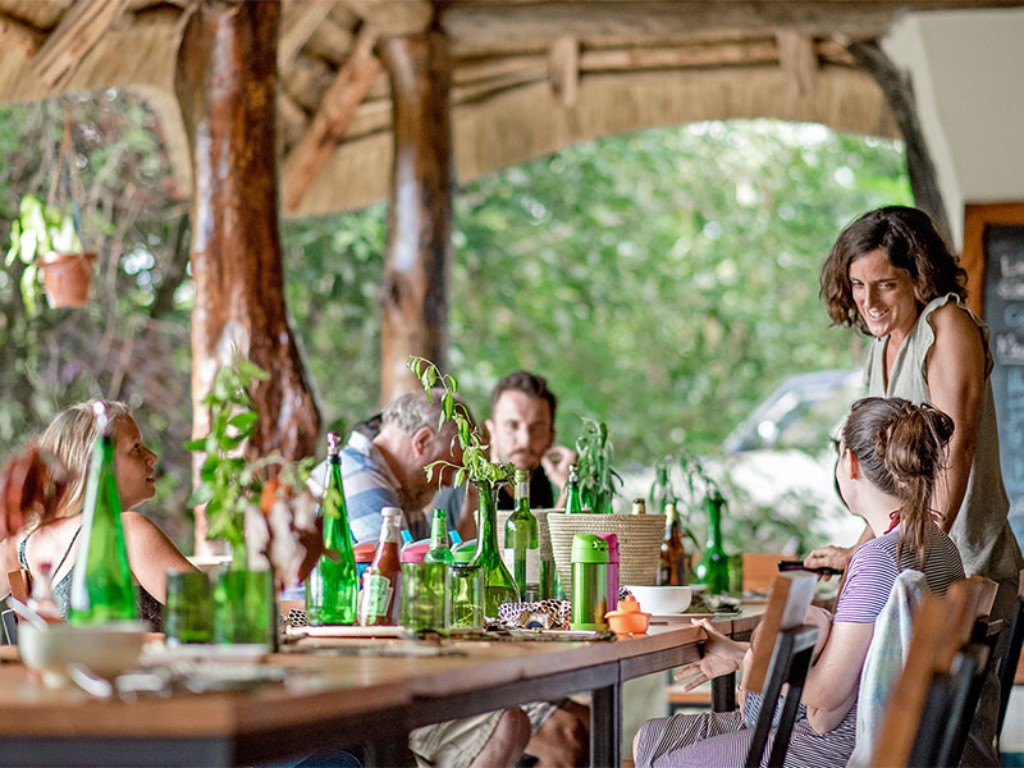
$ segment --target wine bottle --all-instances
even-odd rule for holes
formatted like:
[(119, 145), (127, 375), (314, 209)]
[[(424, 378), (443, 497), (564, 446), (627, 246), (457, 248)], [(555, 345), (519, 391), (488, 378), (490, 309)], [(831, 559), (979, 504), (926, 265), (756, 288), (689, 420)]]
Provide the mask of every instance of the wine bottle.
[(68, 621), (77, 625), (94, 625), (116, 620), (138, 619), (137, 594), (128, 560), (121, 517), (122, 509), (115, 471), (115, 446), (114, 425), (109, 422), (103, 403), (94, 403), (94, 413), (99, 435), (95, 441), (86, 486), (79, 554), (72, 576)]
[(725, 505), (724, 497), (716, 490), (712, 489), (706, 493), (704, 500), (708, 518), (708, 530), (706, 547), (696, 570), (696, 576), (698, 581), (707, 585), (707, 594), (725, 594), (729, 587), (729, 574), (728, 559), (722, 543), (721, 526), (721, 512)]
[(583, 512), (578, 477), (578, 470), (577, 465), (573, 464), (569, 468), (569, 476), (567, 484), (566, 501), (565, 512), (569, 514), (578, 514)]
[(321, 505), (321, 515), (323, 519), (323, 532), (324, 552), (307, 580), (305, 597), (308, 620), (311, 625), (352, 625), (356, 623), (359, 586), (352, 537), (350, 531), (342, 480), (340, 452), (341, 448), (340, 436), (332, 431), (328, 436), (327, 472)]
[(529, 471), (517, 469), (515, 473), (515, 501), (513, 513), (507, 518), (505, 529), (504, 563), (514, 576), (521, 598), (525, 601), (540, 601), (541, 568), (539, 548), (538, 522), (530, 510), (529, 497)]
[(666, 522), (663, 539), (660, 548), (659, 584), (663, 586), (681, 586), (686, 584), (685, 549), (683, 539), (680, 528), (677, 508), (674, 502), (669, 501), (665, 505), (664, 511), (666, 518)]

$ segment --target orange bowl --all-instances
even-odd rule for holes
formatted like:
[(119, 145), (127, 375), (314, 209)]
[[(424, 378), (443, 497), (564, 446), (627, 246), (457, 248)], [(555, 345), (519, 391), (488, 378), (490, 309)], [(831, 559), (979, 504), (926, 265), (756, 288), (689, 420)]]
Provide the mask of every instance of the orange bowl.
[(639, 634), (645, 634), (648, 629), (651, 614), (640, 612), (636, 599), (628, 598), (619, 602), (619, 606), (617, 610), (610, 611), (605, 614), (610, 630), (618, 635)]

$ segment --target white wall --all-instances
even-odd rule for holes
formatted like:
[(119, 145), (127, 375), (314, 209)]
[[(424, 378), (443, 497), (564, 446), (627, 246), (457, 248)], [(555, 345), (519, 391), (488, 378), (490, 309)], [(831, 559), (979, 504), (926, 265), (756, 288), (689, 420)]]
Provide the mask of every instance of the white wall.
[(957, 249), (962, 246), (964, 204), (984, 202), (1014, 202), (1024, 200), (1024, 9), (960, 11), (908, 15), (898, 22), (882, 45), (890, 57), (902, 68), (910, 72), (924, 133), (933, 157)]

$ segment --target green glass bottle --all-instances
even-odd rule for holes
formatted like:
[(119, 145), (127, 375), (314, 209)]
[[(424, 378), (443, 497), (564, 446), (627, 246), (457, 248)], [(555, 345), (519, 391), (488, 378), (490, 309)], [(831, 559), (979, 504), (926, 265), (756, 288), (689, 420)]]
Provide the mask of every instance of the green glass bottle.
[(440, 563), (451, 566), (454, 562), (454, 557), (449, 546), (446, 511), (442, 509), (434, 509), (431, 528), (430, 546), (424, 557), (424, 563)]
[(565, 512), (569, 514), (578, 514), (583, 512), (578, 477), (578, 470), (577, 465), (573, 464), (569, 466), (569, 476), (567, 486)]
[(342, 441), (337, 433), (332, 432), (327, 435), (328, 443), (327, 471), (320, 510), (323, 521), (324, 552), (307, 580), (305, 601), (309, 624), (314, 625), (352, 625), (356, 623), (358, 587), (357, 571), (342, 482), (340, 450)]
[(115, 472), (115, 437), (104, 406), (96, 402), (94, 410), (99, 436), (95, 442), (86, 486), (79, 554), (73, 573), (70, 596), (68, 622), (75, 625), (94, 625), (116, 620), (138, 619), (137, 593), (128, 561), (121, 518), (122, 509)]
[(478, 534), (476, 548), (471, 565), (481, 566), (484, 573), (484, 611), (486, 617), (497, 619), (499, 605), (508, 602), (519, 602), (519, 592), (515, 581), (505, 565), (497, 545), (497, 526), (496, 521), (497, 499), (497, 489), (481, 483), (478, 487), (479, 495), (479, 505), (477, 515)]
[(726, 502), (717, 489), (711, 488), (706, 494), (704, 500), (708, 518), (708, 536), (705, 550), (696, 569), (696, 581), (707, 585), (707, 594), (725, 594), (729, 587), (729, 577), (728, 558), (722, 545), (721, 524), (721, 514)]
[(541, 599), (541, 569), (538, 528), (537, 520), (530, 510), (529, 497), (530, 476), (529, 471), (517, 469), (515, 473), (515, 501), (513, 513), (508, 517), (505, 527), (505, 537), (504, 562), (514, 576), (521, 598), (525, 601), (536, 601)]

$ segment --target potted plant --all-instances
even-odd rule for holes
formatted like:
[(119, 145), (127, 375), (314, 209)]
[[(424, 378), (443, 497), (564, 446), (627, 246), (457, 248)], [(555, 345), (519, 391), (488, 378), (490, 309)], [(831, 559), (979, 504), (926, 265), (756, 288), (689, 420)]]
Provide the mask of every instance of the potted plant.
[(12, 222), (9, 248), (6, 255), (6, 265), (9, 269), (16, 260), (25, 264), (21, 287), (24, 301), (32, 312), (35, 308), (35, 296), (41, 281), (50, 306), (54, 308), (81, 307), (88, 302), (95, 253), (84, 251), (73, 216), (67, 216), (59, 207), (43, 203), (37, 196), (29, 194), (21, 198), (17, 219)]
[(492, 462), (489, 458), (489, 446), (483, 443), (478, 427), (471, 419), (467, 407), (457, 400), (458, 382), (452, 375), (442, 373), (435, 364), (423, 357), (409, 356), (407, 366), (419, 380), (429, 399), (440, 395), (442, 411), (438, 426), (440, 431), (447, 421), (455, 426), (455, 435), (452, 439), (452, 446), (458, 445), (463, 452), (462, 466), (446, 461), (435, 461), (425, 468), (428, 478), (432, 479), (435, 471), (448, 466), (455, 471), (453, 483), (456, 487), (468, 482), (475, 486), (479, 494), (477, 547), (470, 565), (480, 566), (484, 574), (484, 614), (495, 619), (498, 615), (498, 607), (504, 602), (518, 602), (519, 596), (515, 581), (503, 562), (497, 543), (497, 493), (500, 486), (514, 482), (515, 467), (512, 463)]
[(249, 391), (254, 382), (268, 378), (266, 372), (250, 361), (236, 355), (232, 363), (217, 370), (210, 393), (202, 401), (210, 410), (210, 430), (206, 436), (188, 442), (185, 447), (204, 456), (190, 504), (205, 507), (208, 538), (226, 540), (232, 548), (232, 562), (226, 572), (220, 574), (214, 592), (216, 620), (214, 641), (272, 643), (276, 640), (275, 584), (303, 578), (319, 555), (319, 537), (313, 517), (314, 503), (306, 488), (313, 458), (292, 462), (275, 453), (249, 462), (245, 457), (246, 442), (253, 436), (259, 418)]
[(583, 417), (583, 430), (576, 442), (578, 475), (583, 506), (596, 514), (613, 514), (613, 498), (617, 495), (616, 482), (621, 486), (623, 478), (612, 468), (613, 445), (609, 439), (607, 424), (588, 417)]

